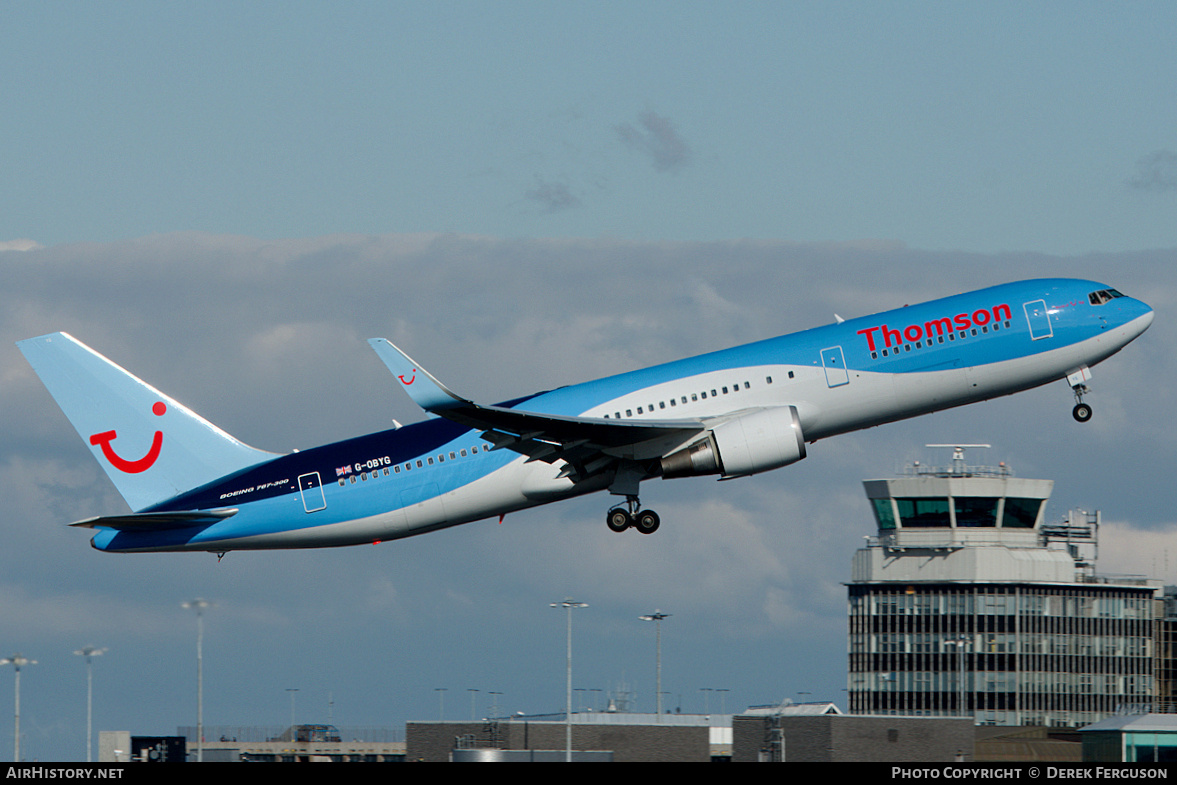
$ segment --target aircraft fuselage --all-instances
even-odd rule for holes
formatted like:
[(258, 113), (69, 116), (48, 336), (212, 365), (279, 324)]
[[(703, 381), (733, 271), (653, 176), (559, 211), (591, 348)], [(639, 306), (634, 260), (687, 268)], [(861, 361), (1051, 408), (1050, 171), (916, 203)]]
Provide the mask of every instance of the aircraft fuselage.
[[(1154, 317), (1148, 305), (1095, 282), (1055, 279), (1012, 283), (850, 320), (541, 393), (494, 407), (478, 408), (463, 399), (448, 411), (445, 387), (421, 404), (441, 417), (262, 461), (136, 510), (137, 514), (235, 510), (222, 519), (111, 528), (96, 520), (93, 546), (104, 551), (213, 551), (353, 545), (402, 538), (600, 490), (636, 498), (637, 483), (698, 463), (699, 472), (739, 477), (805, 458), (805, 444), (858, 430), (1013, 393), (1068, 378), (1080, 399), (1089, 370), (1143, 333)], [(416, 367), (399, 375), (411, 396), (421, 389)], [(763, 459), (760, 438), (787, 454)], [(564, 420), (585, 431), (582, 439), (559, 430)], [(519, 428), (497, 424), (514, 411), (522, 416)], [(746, 440), (749, 468), (733, 471)], [(162, 426), (163, 452), (169, 450), (168, 430)]]

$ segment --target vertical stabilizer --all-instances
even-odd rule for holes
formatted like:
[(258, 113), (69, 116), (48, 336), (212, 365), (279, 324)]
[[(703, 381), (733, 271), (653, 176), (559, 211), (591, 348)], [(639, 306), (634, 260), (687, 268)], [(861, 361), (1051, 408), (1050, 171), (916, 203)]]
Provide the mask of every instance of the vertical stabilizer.
[(128, 504), (136, 511), (158, 504), (178, 494), (276, 456), (245, 445), (200, 416), (65, 333), (56, 333), (18, 342), (17, 345)]

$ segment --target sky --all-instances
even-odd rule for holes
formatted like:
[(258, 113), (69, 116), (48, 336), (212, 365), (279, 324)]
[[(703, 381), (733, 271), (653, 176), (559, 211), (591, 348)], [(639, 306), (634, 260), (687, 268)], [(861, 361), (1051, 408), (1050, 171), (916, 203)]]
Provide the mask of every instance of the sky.
[[(503, 712), (549, 712), (563, 707), (565, 616), (548, 606), (568, 596), (590, 604), (574, 618), (575, 681), (589, 705), (611, 690), (630, 690), (638, 710), (654, 708), (654, 628), (638, 616), (663, 610), (663, 680), (670, 706), (692, 712), (808, 698), (845, 702), (845, 601), (851, 554), (874, 528), (860, 481), (894, 474), (910, 461), (948, 461), (927, 443), (992, 443), (976, 460), (1009, 463), (1019, 476), (1055, 479), (1052, 520), (1074, 507), (1103, 510), (1100, 569), (1177, 581), (1173, 405), (1177, 230), (1177, 66), (1169, 40), (1177, 9), (1165, 3), (381, 3), (57, 2), (3, 4), (0, 21), (0, 486), (8, 500), (0, 562), (0, 658), (19, 652), (38, 661), (22, 671), (22, 756), (43, 759), (85, 759), (85, 669), (76, 648), (107, 647), (94, 664), (95, 727), (158, 736), (195, 723), (196, 617), (180, 603), (205, 597), (205, 724), (288, 725), (293, 692), (297, 721), (400, 728), (406, 720), (486, 716), (493, 692)], [(1066, 383), (814, 444), (803, 463), (734, 483), (700, 479), (647, 483), (642, 497), (664, 520), (654, 537), (608, 532), (602, 494), (375, 547), (268, 553), (111, 555), (95, 552), (68, 522), (127, 509), (13, 344), (18, 339), (64, 329), (251, 445), (276, 452), (313, 446), (421, 418), (364, 341), (390, 338), (461, 394), (486, 403), (1005, 281), (1053, 275), (1097, 279), (1151, 304), (1158, 319), (1141, 339), (1094, 371), (1091, 423), (1075, 424)], [(0, 760), (11, 752), (13, 672), (0, 668)]]

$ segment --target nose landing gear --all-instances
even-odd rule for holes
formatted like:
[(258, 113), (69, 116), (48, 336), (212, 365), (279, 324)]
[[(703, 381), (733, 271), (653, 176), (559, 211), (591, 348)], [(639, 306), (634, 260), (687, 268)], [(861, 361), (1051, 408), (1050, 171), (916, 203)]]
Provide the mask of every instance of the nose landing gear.
[(1077, 422), (1084, 423), (1090, 420), (1093, 414), (1091, 406), (1083, 402), (1083, 396), (1089, 392), (1086, 382), (1090, 380), (1091, 376), (1090, 369), (1086, 366), (1082, 366), (1067, 376), (1067, 381), (1071, 386), (1075, 396), (1076, 404), (1071, 413)]

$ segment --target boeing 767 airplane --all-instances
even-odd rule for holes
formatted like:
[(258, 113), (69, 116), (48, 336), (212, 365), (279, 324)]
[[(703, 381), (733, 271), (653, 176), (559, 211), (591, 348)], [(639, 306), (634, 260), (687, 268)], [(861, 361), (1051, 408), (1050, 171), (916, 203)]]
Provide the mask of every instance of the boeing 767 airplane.
[(134, 512), (85, 520), (72, 525), (94, 529), (93, 548), (114, 552), (257, 550), (355, 545), (406, 537), (598, 491), (624, 498), (606, 513), (608, 528), (653, 533), (660, 517), (639, 502), (640, 482), (711, 474), (727, 480), (779, 468), (806, 458), (807, 445), (821, 439), (1065, 380), (1075, 392), (1074, 419), (1090, 420), (1092, 409), (1083, 399), (1093, 368), (1143, 333), (1154, 319), (1150, 307), (1099, 282), (1053, 279), (1011, 283), (834, 324), (490, 405), (477, 404), (452, 391), (386, 339), (372, 339), (369, 343), (413, 401), (433, 417), (410, 425), (281, 456), (249, 447), (64, 332), (20, 341), (18, 346)]

